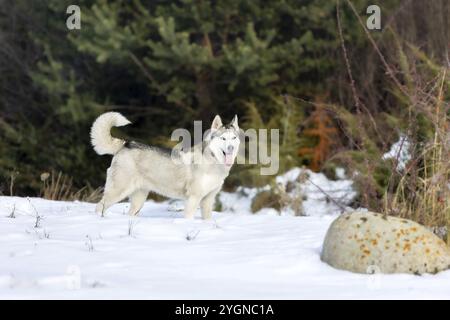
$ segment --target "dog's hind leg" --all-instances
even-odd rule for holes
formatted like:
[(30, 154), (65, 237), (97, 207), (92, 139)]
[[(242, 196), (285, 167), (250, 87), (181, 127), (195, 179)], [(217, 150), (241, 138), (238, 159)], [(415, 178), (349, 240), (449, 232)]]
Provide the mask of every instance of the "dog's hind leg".
[(137, 190), (130, 195), (130, 202), (131, 202), (128, 214), (132, 216), (136, 215), (140, 211), (144, 204), (147, 198), (149, 192), (144, 190), (139, 189), (141, 190)]
[(97, 205), (95, 210), (97, 214), (101, 214), (103, 216), (107, 209), (114, 204), (121, 201), (128, 196), (133, 193), (135, 187), (131, 184), (125, 184), (126, 181), (128, 181), (126, 175), (120, 174), (121, 172), (114, 169), (114, 160), (113, 163), (107, 171), (107, 176), (103, 196), (101, 200)]
[(105, 191), (103, 196), (101, 200), (97, 205), (96, 208), (96, 212), (97, 214), (101, 214), (103, 216), (105, 212), (108, 208), (114, 204), (119, 202), (128, 196), (132, 191), (130, 190), (123, 189), (105, 188)]

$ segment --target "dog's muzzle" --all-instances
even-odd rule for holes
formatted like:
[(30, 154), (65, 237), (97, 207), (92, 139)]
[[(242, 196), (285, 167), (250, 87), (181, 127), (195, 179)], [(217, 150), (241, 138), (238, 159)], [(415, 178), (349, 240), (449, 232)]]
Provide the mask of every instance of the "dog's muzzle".
[(233, 165), (234, 159), (233, 153), (234, 147), (232, 146), (228, 146), (227, 151), (228, 152), (222, 151), (224, 158), (224, 164), (229, 167), (230, 167)]

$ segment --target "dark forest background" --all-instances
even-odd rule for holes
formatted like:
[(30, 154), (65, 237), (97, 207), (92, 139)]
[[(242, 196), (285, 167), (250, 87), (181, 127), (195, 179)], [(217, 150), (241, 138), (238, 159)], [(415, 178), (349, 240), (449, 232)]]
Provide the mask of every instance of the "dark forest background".
[[(351, 173), (360, 190), (359, 204), (380, 210), (389, 194), (398, 198), (411, 192), (416, 192), (419, 184), (402, 184), (402, 177), (425, 177), (423, 168), (427, 166), (424, 154), (430, 141), (441, 148), (441, 156), (448, 164), (448, 130), (450, 2), (445, 0), (421, 1), (417, 0), (353, 1), (306, 0), (254, 1), (240, 0), (128, 1), (0, 0), (0, 194), (40, 196), (48, 182), (66, 185), (60, 195), (71, 196), (90, 194), (104, 183), (104, 174), (111, 158), (97, 156), (89, 143), (89, 130), (94, 119), (103, 112), (113, 110), (123, 113), (134, 124), (113, 133), (151, 144), (168, 145), (171, 131), (180, 127), (192, 129), (194, 119), (209, 123), (216, 113), (228, 121), (237, 113), (244, 128), (279, 128), (281, 132), (281, 172), (293, 166), (305, 166), (332, 176), (334, 166), (343, 166)], [(380, 158), (403, 133), (416, 146), (414, 167), (405, 172), (395, 172), (393, 160), (385, 161)], [(260, 177), (253, 166), (236, 166), (227, 182), (227, 188), (243, 185), (260, 186), (273, 177)], [(366, 9), (371, 3), (381, 6), (382, 31), (365, 30)], [(81, 6), (81, 30), (68, 31), (66, 9), (71, 3)], [(448, 166), (444, 166), (439, 175), (448, 182)]]

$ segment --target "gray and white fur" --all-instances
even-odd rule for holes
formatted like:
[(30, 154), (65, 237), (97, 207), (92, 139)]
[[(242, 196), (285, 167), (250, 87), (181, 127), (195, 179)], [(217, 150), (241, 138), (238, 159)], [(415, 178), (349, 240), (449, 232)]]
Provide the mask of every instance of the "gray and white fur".
[(186, 218), (193, 218), (197, 208), (200, 206), (203, 219), (210, 219), (216, 195), (220, 190), (225, 179), (228, 175), (236, 157), (240, 143), (238, 121), (236, 115), (229, 125), (223, 125), (220, 116), (216, 116), (213, 121), (210, 132), (205, 138), (203, 142), (174, 157), (172, 152), (155, 147), (112, 137), (110, 132), (112, 127), (124, 126), (131, 123), (124, 116), (116, 112), (110, 112), (100, 115), (93, 124), (91, 131), (91, 140), (95, 151), (100, 155), (107, 154), (113, 155), (111, 165), (107, 170), (107, 176), (102, 199), (97, 205), (96, 212), (102, 214), (112, 205), (119, 202), (128, 197), (131, 203), (129, 210), (129, 215), (135, 215), (140, 211), (150, 191), (170, 198), (185, 199), (185, 205), (184, 214)]

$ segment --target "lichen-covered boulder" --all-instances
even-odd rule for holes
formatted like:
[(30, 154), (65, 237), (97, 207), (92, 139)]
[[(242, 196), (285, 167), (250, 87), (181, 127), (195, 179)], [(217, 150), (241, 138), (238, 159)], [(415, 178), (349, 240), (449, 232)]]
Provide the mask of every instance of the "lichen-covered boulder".
[(450, 250), (443, 241), (426, 228), (413, 221), (369, 212), (355, 212), (344, 214), (337, 218), (330, 227), (325, 238), (322, 250), (321, 259), (333, 267), (359, 273), (371, 273), (375, 272), (388, 273), (410, 273), (414, 274), (435, 273), (450, 268)]

